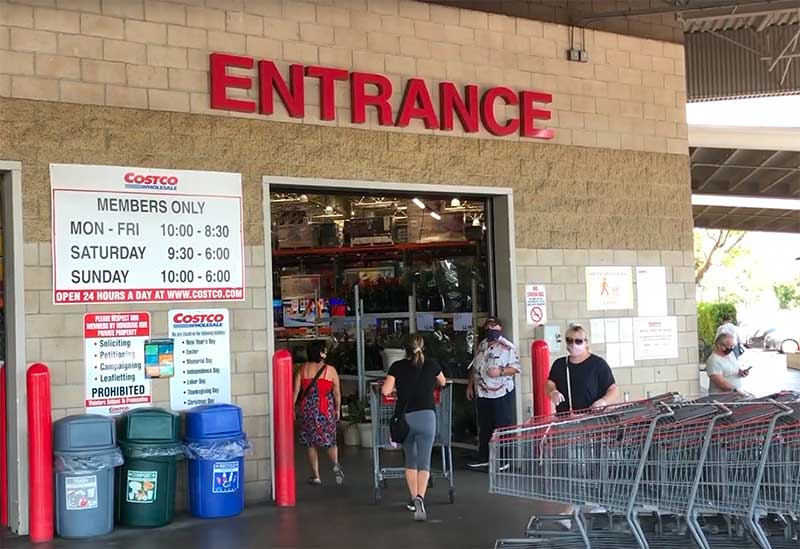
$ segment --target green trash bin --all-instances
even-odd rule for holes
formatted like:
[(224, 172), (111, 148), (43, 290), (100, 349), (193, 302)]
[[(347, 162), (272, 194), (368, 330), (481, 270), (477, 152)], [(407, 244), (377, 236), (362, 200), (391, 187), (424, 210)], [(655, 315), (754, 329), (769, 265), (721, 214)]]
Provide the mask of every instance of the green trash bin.
[(118, 442), (125, 459), (124, 465), (116, 470), (116, 495), (115, 516), (118, 524), (135, 527), (157, 527), (169, 524), (173, 519), (175, 510), (177, 461), (183, 454), (183, 446), (180, 440), (180, 420), (177, 414), (158, 408), (139, 408), (123, 414), (118, 421)]

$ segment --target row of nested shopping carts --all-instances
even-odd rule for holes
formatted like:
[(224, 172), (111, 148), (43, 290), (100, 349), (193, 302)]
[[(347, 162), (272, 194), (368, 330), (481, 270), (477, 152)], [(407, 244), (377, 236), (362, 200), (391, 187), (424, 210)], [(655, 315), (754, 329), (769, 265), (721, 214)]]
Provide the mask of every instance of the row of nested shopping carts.
[(498, 430), (492, 439), (490, 454), (490, 492), (562, 505), (558, 515), (531, 516), (523, 538), (499, 540), (496, 547), (589, 547), (690, 547), (693, 541), (702, 549), (713, 547), (800, 547), (800, 393), (784, 392), (758, 399), (744, 399), (733, 393), (690, 399), (671, 394), (596, 411), (536, 418), (520, 426)]

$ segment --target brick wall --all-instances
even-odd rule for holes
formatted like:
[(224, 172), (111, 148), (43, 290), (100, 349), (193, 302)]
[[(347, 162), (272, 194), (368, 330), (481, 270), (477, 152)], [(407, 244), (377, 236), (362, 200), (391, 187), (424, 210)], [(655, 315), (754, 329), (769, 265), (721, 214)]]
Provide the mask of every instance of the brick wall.
[[(555, 143), (593, 147), (687, 154), (686, 104), (684, 53), (682, 45), (597, 31), (586, 31), (586, 47), (590, 52), (590, 63), (571, 63), (565, 60), (569, 32), (566, 26), (458, 8), (404, 0), (260, 0), (254, 3), (243, 0), (136, 0), (114, 1), (18, 0), (13, 3), (0, 2), (0, 96), (169, 111), (239, 116), (253, 116), (209, 110), (208, 53), (215, 50), (272, 59), (285, 70), (289, 63), (317, 64), (387, 74), (394, 84), (393, 106), (400, 102), (404, 82), (411, 76), (425, 77), (437, 101), (435, 82), (450, 80), (459, 84), (504, 85), (519, 89), (535, 89), (553, 93), (551, 127), (557, 129)], [(308, 124), (350, 126), (346, 83), (337, 84), (337, 121), (322, 123), (313, 107), (303, 120), (289, 118), (282, 106), (272, 119)], [(306, 101), (310, 108), (319, 104), (318, 88), (307, 78)], [(431, 133), (417, 120), (400, 132)], [(396, 132), (379, 125), (373, 111), (367, 128)], [(491, 138), (484, 130), (476, 137)]]
[[(579, 247), (564, 249), (516, 249), (518, 309), (524, 312), (525, 284), (544, 284), (546, 288), (548, 323), (558, 325), (563, 336), (570, 321), (576, 321), (585, 326), (591, 340), (590, 319), (636, 317), (636, 310), (606, 311), (587, 311), (586, 302), (585, 268), (589, 266), (666, 266), (668, 316), (677, 316), (679, 355), (677, 359), (636, 361), (636, 366), (614, 368), (614, 375), (622, 391), (629, 392), (631, 400), (645, 397), (648, 392), (655, 394), (673, 391), (689, 394), (699, 394), (699, 378), (697, 354), (697, 329), (693, 251), (583, 249)], [(525, 367), (521, 379), (524, 412), (531, 404), (530, 350), (535, 334), (522, 314), (519, 319), (520, 351)], [(606, 345), (592, 343), (592, 351), (603, 357)], [(551, 359), (566, 355), (566, 345), (562, 342), (562, 352), (552, 354)]]

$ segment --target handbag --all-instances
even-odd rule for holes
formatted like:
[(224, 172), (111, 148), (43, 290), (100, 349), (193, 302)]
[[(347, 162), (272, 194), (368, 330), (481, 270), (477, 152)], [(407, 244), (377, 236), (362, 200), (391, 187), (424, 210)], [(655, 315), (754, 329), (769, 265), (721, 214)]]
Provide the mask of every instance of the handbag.
[[(389, 422), (390, 440), (396, 444), (402, 444), (408, 436), (410, 429), (405, 417), (405, 414), (408, 407), (408, 399), (404, 404), (401, 411), (396, 407), (395, 411)], [(414, 386), (419, 382), (424, 364), (420, 367), (415, 381)]]

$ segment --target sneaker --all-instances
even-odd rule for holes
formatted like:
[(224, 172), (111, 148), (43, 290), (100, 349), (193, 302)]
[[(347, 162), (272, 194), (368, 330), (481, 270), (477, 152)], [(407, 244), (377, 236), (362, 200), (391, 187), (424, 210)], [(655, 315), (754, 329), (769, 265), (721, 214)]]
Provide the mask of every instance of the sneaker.
[(427, 517), (423, 498), (419, 496), (414, 498), (415, 511), (414, 512), (414, 521), (426, 521)]
[(338, 463), (333, 465), (333, 470), (335, 477), (335, 481), (337, 485), (339, 485), (343, 484), (344, 480), (344, 475), (341, 467)]
[(468, 463), (466, 467), (473, 470), (477, 470), (488, 469), (489, 463), (487, 462), (472, 462), (474, 463)]
[(414, 512), (416, 511), (415, 499), (411, 497), (406, 505), (407, 510)]
[(318, 486), (322, 484), (321, 479), (317, 477), (309, 477), (307, 481), (309, 483), (307, 484)]

